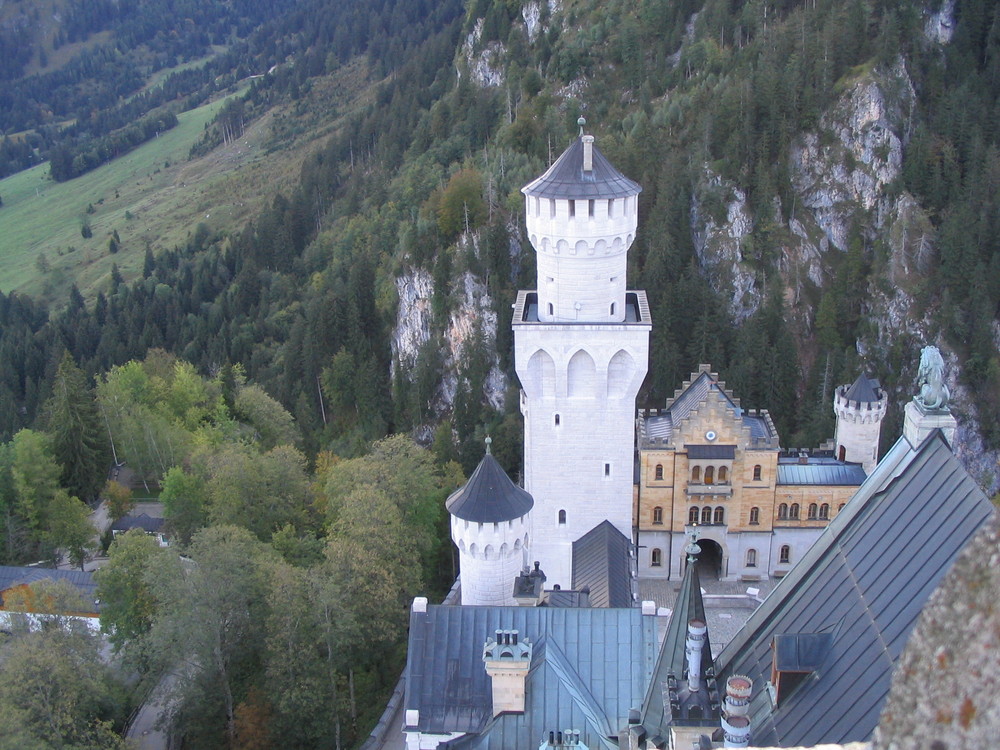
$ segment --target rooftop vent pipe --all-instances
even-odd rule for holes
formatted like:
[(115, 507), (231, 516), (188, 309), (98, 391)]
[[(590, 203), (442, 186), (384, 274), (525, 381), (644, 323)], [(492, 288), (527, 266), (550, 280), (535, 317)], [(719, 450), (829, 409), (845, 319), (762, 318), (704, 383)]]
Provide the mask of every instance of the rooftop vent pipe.
[(688, 631), (685, 649), (688, 663), (688, 687), (691, 692), (700, 691), (702, 652), (707, 633), (707, 625), (703, 620), (693, 619), (688, 622)]

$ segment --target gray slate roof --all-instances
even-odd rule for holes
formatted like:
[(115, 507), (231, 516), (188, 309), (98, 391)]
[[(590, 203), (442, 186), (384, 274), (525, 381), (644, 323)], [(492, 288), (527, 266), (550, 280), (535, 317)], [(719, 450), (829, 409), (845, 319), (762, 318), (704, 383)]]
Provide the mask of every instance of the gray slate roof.
[(606, 520), (572, 544), (573, 589), (579, 591), (585, 587), (589, 587), (590, 605), (594, 607), (634, 607), (634, 600), (632, 595), (633, 579), (630, 562), (630, 541), (612, 524)]
[(550, 199), (610, 199), (637, 195), (642, 189), (637, 183), (627, 178), (612, 165), (597, 147), (593, 144), (593, 169), (589, 172), (583, 171), (583, 141), (578, 137), (549, 168), (546, 172), (521, 189), (525, 195)]
[[(618, 747), (607, 740), (627, 723), (629, 709), (640, 704), (656, 652), (655, 617), (643, 617), (639, 609), (446, 606), (430, 605), (425, 613), (411, 612), (404, 709), (419, 709), (419, 730), (432, 733), (473, 732), (475, 736), (454, 741), (446, 747), (504, 748), (534, 748), (548, 731), (570, 728), (581, 730), (581, 740), (589, 749)], [(491, 684), (482, 660), (483, 644), (497, 629), (515, 629), (533, 644), (532, 664), (526, 681), (526, 713), (492, 716)]]
[[(782, 580), (715, 661), (721, 680), (732, 674), (748, 674), (755, 682), (751, 705), (752, 742), (756, 745), (810, 745), (868, 740), (874, 729), (889, 688), (891, 674), (923, 605), (966, 542), (993, 512), (983, 492), (965, 471), (940, 433), (934, 433), (916, 450), (902, 437), (804, 556)], [(829, 633), (832, 638), (825, 660), (774, 709), (765, 686), (771, 675), (772, 642), (777, 635)]]
[(451, 495), (446, 502), (446, 509), (453, 515), (464, 520), (481, 523), (494, 523), (510, 521), (522, 516), (532, 509), (534, 501), (530, 494), (513, 483), (491, 454), (487, 453), (481, 461), (466, 484)]
[(96, 613), (100, 610), (95, 601), (96, 583), (91, 572), (34, 567), (0, 566), (0, 593), (14, 587), (22, 585), (28, 585), (44, 580), (61, 580), (72, 584), (80, 593), (84, 600), (90, 607), (88, 611)]
[(132, 529), (139, 528), (149, 533), (155, 533), (160, 531), (164, 524), (165, 519), (161, 518), (154, 518), (145, 513), (142, 513), (136, 516), (127, 515), (120, 518), (113, 523), (111, 527), (112, 531), (127, 531)]
[(805, 464), (799, 463), (797, 458), (779, 460), (777, 471), (777, 485), (861, 486), (867, 476), (861, 464), (839, 462), (835, 459), (819, 459), (810, 457)]
[(847, 400), (863, 403), (875, 403), (881, 400), (881, 387), (879, 381), (875, 379), (868, 378), (866, 374), (861, 374), (857, 379), (843, 395)]

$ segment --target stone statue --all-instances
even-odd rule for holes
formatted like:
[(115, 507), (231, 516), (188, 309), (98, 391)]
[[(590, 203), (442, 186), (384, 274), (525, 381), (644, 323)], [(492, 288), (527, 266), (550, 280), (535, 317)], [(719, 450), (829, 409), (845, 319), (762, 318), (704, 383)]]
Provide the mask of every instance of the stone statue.
[(933, 410), (941, 410), (946, 408), (950, 395), (949, 390), (943, 379), (944, 361), (937, 347), (933, 346), (927, 346), (922, 349), (917, 380), (919, 392), (915, 399), (922, 408)]

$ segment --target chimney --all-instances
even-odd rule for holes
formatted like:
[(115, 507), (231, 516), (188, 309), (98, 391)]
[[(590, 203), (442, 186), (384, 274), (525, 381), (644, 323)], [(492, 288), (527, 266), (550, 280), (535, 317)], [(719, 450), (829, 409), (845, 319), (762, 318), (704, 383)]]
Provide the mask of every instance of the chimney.
[(691, 692), (696, 692), (700, 690), (702, 654), (707, 632), (707, 625), (704, 621), (693, 619), (688, 622), (688, 631), (685, 650), (688, 663), (688, 687)]
[(523, 713), (525, 709), (526, 679), (531, 662), (532, 644), (526, 639), (520, 639), (518, 630), (496, 630), (494, 638), (488, 638), (484, 646), (483, 659), (487, 673), (491, 677), (493, 712), (494, 716), (507, 712)]
[(724, 700), (721, 721), (721, 726), (724, 738), (724, 748), (744, 748), (749, 746), (750, 731), (749, 704), (752, 691), (753, 682), (749, 677), (742, 675), (733, 675), (726, 680), (726, 695)]
[(560, 731), (549, 731), (546, 738), (540, 746), (539, 750), (544, 750), (552, 748), (573, 748), (576, 750), (587, 750), (586, 746), (580, 741), (581, 731), (576, 729), (565, 729)]
[(581, 139), (583, 143), (583, 172), (593, 172), (593, 150), (594, 136), (590, 135), (584, 135)]

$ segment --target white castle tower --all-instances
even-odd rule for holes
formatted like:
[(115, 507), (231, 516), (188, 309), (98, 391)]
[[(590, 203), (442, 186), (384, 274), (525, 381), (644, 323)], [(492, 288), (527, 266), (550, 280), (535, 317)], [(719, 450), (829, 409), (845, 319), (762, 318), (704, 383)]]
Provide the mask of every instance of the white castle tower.
[(839, 460), (862, 464), (866, 474), (870, 474), (876, 463), (882, 421), (886, 413), (887, 395), (877, 380), (869, 378), (863, 373), (851, 386), (843, 385), (835, 390), (834, 409), (837, 419), (835, 442), (837, 452), (836, 456)]
[(448, 497), (446, 506), (451, 516), (451, 536), (459, 551), (462, 605), (515, 606), (514, 582), (521, 571), (530, 529), (530, 514), (533, 504), (531, 495), (514, 484), (489, 452), (490, 441), (487, 437), (487, 453), (464, 486)]
[(527, 230), (537, 258), (537, 290), (519, 291), (513, 317), (516, 371), (522, 386), (521, 408), (525, 421), (524, 449), (525, 487), (534, 498), (532, 558), (540, 561), (549, 583), (571, 588), (572, 543), (606, 519), (631, 540), (632, 528), (635, 398), (647, 370), (650, 316), (644, 291), (626, 291), (627, 252), (636, 234), (639, 185), (620, 174), (596, 148), (593, 136), (582, 135), (541, 176), (522, 189), (526, 197)]

